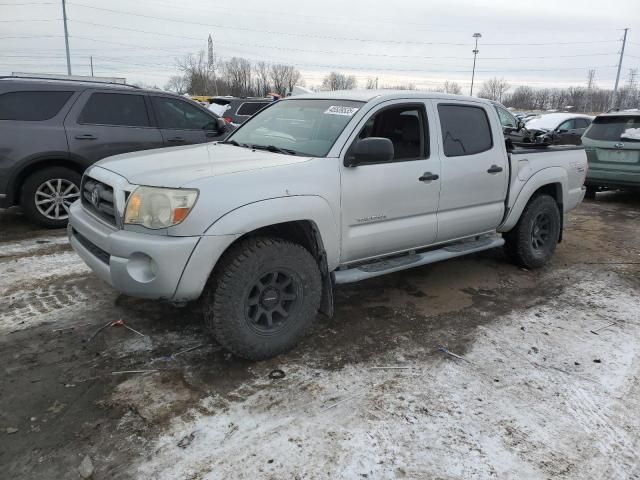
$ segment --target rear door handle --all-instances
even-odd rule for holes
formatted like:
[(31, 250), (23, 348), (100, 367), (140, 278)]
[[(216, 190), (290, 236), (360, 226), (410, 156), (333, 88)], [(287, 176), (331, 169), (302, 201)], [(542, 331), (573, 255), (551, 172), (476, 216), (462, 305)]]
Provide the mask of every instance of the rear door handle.
[(492, 165), (487, 171), (487, 173), (493, 174), (494, 173), (498, 173), (503, 171), (503, 168), (497, 165)]
[(427, 182), (439, 179), (439, 175), (431, 173), (432, 172), (425, 172), (420, 178), (419, 176), (419, 181), (423, 182)]
[(95, 135), (91, 134), (81, 134), (75, 136), (75, 139), (82, 140), (96, 140), (97, 138)]
[(170, 142), (185, 142), (185, 139), (182, 137), (174, 137), (167, 140)]

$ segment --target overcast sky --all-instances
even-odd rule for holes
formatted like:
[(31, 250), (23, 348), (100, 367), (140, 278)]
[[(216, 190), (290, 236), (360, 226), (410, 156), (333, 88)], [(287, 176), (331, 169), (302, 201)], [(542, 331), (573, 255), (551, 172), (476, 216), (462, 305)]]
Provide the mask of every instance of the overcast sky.
[[(585, 84), (588, 69), (596, 68), (596, 85), (611, 88), (614, 81), (623, 28), (630, 27), (621, 83), (626, 81), (629, 69), (640, 67), (640, 0), (509, 0), (385, 0), (265, 1), (145, 0), (129, 1), (67, 0), (67, 8), (73, 74), (90, 75), (89, 57), (93, 55), (95, 75), (124, 77), (129, 81), (164, 86), (169, 76), (176, 73), (175, 58), (206, 49), (208, 33), (213, 35), (216, 55), (224, 59), (233, 56), (297, 65), (309, 86), (317, 85), (328, 71), (334, 70), (355, 75), (363, 87), (368, 77), (379, 77), (379, 84), (415, 83), (419, 88), (437, 88), (446, 80), (458, 81), (467, 93), (471, 78), (473, 33), (481, 32), (476, 75), (477, 83), (495, 76), (504, 77), (511, 85), (560, 86)], [(16, 72), (66, 73), (61, 1), (52, 0), (0, 0), (0, 75)]]

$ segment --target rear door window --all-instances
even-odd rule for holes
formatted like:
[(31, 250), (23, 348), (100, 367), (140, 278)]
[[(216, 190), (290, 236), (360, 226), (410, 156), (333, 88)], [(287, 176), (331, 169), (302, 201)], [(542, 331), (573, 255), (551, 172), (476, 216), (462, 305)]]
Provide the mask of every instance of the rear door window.
[(216, 125), (214, 117), (206, 113), (197, 107), (181, 100), (167, 97), (157, 97), (153, 96), (152, 101), (160, 129), (206, 130), (214, 130)]
[(240, 116), (251, 116), (253, 115), (263, 108), (269, 104), (266, 102), (244, 102), (238, 109), (236, 114)]
[(594, 119), (589, 129), (586, 131), (585, 136), (593, 140), (610, 141), (616, 142), (623, 141), (640, 141), (640, 116), (613, 116), (599, 117)]
[(0, 120), (37, 121), (42, 121), (50, 119), (57, 115), (73, 94), (73, 91), (19, 91), (15, 92), (11, 92), (0, 95)]
[(480, 107), (465, 105), (438, 104), (444, 152), (445, 156), (452, 157), (478, 154), (491, 149), (493, 145), (490, 124), (485, 110)]
[(89, 124), (119, 126), (144, 127), (150, 126), (149, 119), (143, 95), (130, 94), (108, 93), (93, 93), (90, 97), (82, 111), (77, 123), (85, 124)]

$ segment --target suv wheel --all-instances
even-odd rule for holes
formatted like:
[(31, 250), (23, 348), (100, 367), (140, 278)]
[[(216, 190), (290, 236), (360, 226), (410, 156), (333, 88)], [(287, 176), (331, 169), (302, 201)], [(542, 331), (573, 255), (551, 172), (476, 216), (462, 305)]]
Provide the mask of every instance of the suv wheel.
[(81, 175), (70, 169), (63, 167), (52, 167), (35, 172), (26, 179), (22, 187), (21, 205), (28, 218), (38, 224), (48, 228), (61, 228), (66, 226), (68, 220), (69, 208), (71, 204), (80, 198), (79, 188)]
[(204, 297), (204, 315), (207, 325), (221, 345), (239, 357), (251, 360), (259, 360), (269, 358), (291, 349), (304, 335), (316, 317), (319, 308), (322, 288), (320, 271), (314, 258), (304, 247), (278, 238), (257, 237), (247, 239), (232, 247), (223, 257), (216, 268)]
[(526, 268), (538, 268), (542, 266), (550, 259), (554, 252), (559, 239), (561, 224), (560, 213), (556, 202), (550, 195), (539, 195), (530, 200), (525, 208), (516, 226), (505, 235), (505, 248), (508, 255), (515, 263)]

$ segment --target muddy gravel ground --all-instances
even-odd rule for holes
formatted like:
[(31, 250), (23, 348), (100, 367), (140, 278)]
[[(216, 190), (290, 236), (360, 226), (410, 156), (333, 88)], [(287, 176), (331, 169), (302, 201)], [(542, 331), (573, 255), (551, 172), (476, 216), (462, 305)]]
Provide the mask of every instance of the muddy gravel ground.
[[(337, 290), (335, 319), (319, 317), (313, 332), (293, 352), (262, 363), (243, 362), (224, 352), (204, 330), (198, 304), (182, 308), (121, 296), (95, 278), (68, 246), (63, 232), (39, 230), (29, 225), (18, 210), (0, 211), (0, 477), (16, 479), (80, 479), (79, 464), (89, 456), (95, 479), (179, 479), (492, 478), (527, 479), (640, 478), (640, 196), (606, 192), (572, 212), (565, 236), (552, 262), (540, 271), (526, 271), (509, 264), (499, 250), (395, 274)], [(284, 371), (284, 378), (272, 379), (269, 375), (275, 368)], [(99, 328), (118, 319), (125, 325)]]

